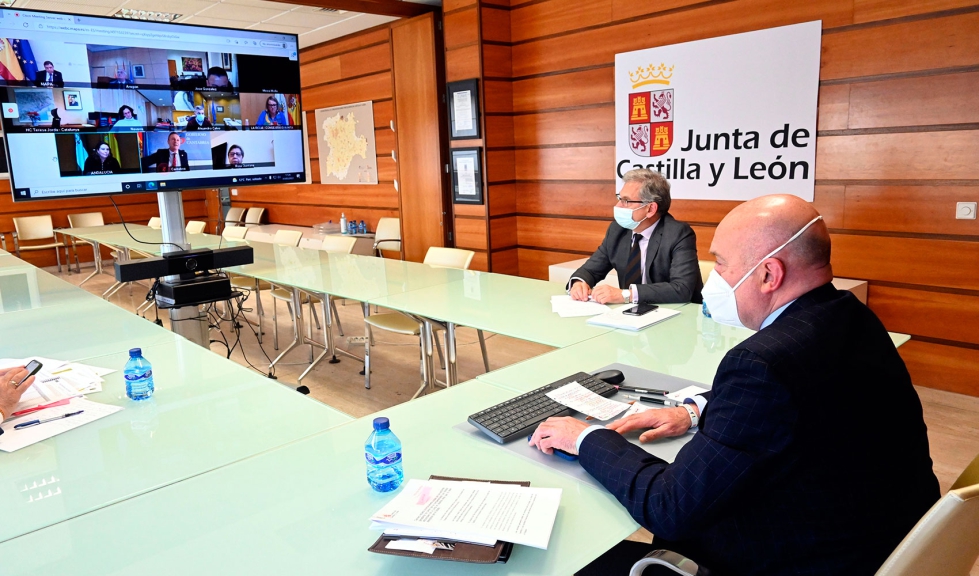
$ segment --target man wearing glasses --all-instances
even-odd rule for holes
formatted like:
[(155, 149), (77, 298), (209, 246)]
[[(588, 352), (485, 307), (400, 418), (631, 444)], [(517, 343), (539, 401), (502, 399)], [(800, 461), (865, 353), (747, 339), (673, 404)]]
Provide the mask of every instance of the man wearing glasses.
[[(702, 281), (697, 256), (695, 233), (688, 224), (675, 220), (668, 212), (671, 203), (669, 182), (658, 172), (647, 169), (633, 169), (623, 176), (624, 184), (617, 196), (618, 200), (613, 210), (615, 221), (610, 224), (603, 242), (585, 264), (572, 275), (568, 288), (573, 299), (583, 301), (591, 298), (598, 303), (637, 303), (641, 304), (701, 302)], [(596, 286), (612, 269), (617, 271), (619, 288), (607, 285)]]

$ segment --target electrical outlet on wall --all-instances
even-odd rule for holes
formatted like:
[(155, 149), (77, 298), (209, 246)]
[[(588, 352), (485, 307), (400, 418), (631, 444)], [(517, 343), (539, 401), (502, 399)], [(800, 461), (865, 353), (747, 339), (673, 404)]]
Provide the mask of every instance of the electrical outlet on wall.
[(956, 219), (977, 219), (977, 202), (956, 202)]

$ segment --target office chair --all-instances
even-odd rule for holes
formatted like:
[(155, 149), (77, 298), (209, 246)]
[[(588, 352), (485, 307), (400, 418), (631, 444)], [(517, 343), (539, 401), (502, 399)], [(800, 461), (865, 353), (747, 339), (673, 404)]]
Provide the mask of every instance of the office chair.
[[(76, 228), (97, 227), (105, 225), (103, 216), (101, 212), (88, 212), (90, 213), (71, 214), (67, 215), (70, 228)], [(73, 254), (76, 261), (76, 269), (80, 274), (80, 264), (77, 252), (77, 243), (91, 246), (93, 250), (93, 261), (96, 270), (78, 285), (80, 286), (102, 271), (101, 260), (101, 254), (96, 251), (96, 243), (88, 240), (71, 237), (71, 245)]]
[[(878, 570), (875, 576), (968, 576), (979, 555), (979, 457), (978, 455), (953, 484), (952, 489), (935, 504), (917, 523)], [(645, 568), (652, 565), (662, 566), (678, 574), (692, 576), (708, 574), (706, 570), (695, 562), (676, 553), (665, 550), (655, 550), (634, 564), (629, 576), (641, 576)]]
[[(373, 338), (372, 332), (374, 328), (385, 330), (400, 334), (414, 336), (420, 336), (422, 325), (415, 319), (399, 311), (365, 316), (365, 322), (368, 327), (368, 339), (365, 343), (365, 388), (370, 388), (370, 349)], [(429, 265), (453, 268), (468, 269), (475, 254), (473, 251), (454, 248), (430, 247), (423, 262)], [(485, 340), (482, 330), (477, 331), (485, 369), (489, 371), (488, 357), (485, 345)], [(439, 358), (444, 368), (448, 369), (446, 357), (443, 355), (439, 338), (436, 334), (434, 339)], [(437, 331), (441, 331), (442, 327), (436, 323), (432, 327)]]
[(245, 209), (240, 207), (229, 207), (224, 219), (224, 223), (225, 227), (232, 226), (237, 226), (242, 224), (245, 216)]
[(381, 250), (387, 251), (398, 252), (400, 260), (401, 244), (401, 238), (400, 219), (396, 218), (380, 218), (375, 231), (375, 240), (372, 248), (375, 255), (383, 257)]
[[(13, 240), (15, 255), (19, 258), (22, 251), (32, 251), (54, 249), (59, 274), (62, 270), (59, 248), (64, 248), (66, 261), (70, 275), (70, 260), (67, 245), (62, 241), (57, 240), (54, 230), (52, 219), (50, 215), (22, 217), (13, 218), (14, 227)], [(28, 241), (51, 240), (42, 244), (21, 246), (20, 241)]]
[[(296, 317), (295, 312), (292, 308), (292, 297), (294, 288), (290, 287), (284, 287), (272, 284), (270, 292), (273, 298), (273, 339), (274, 349), (278, 351), (277, 304), (277, 300), (285, 300), (292, 319), (294, 330), (297, 331), (302, 328), (296, 324)], [(298, 247), (302, 239), (302, 231), (285, 229), (281, 229), (275, 232), (272, 243), (277, 245)], [(319, 321), (314, 308), (313, 313), (317, 327), (319, 327)]]
[(206, 222), (202, 221), (190, 221), (186, 223), (185, 229), (187, 234), (200, 234), (204, 232), (206, 226)]
[(257, 207), (250, 207), (245, 214), (244, 224), (247, 226), (257, 226), (261, 224), (265, 214), (265, 208)]
[[(271, 290), (271, 284), (252, 277), (235, 274), (229, 274), (230, 282), (233, 289), (247, 292), (255, 296), (258, 333), (258, 342), (262, 343), (264, 328), (263, 324), (264, 312), (261, 297), (261, 290)], [(250, 228), (243, 226), (226, 226), (222, 232), (222, 237), (228, 241), (245, 241)], [(250, 324), (255, 325), (242, 313), (242, 317)]]
[(147, 226), (152, 229), (161, 229), (162, 225), (162, 221), (160, 217), (151, 217), (148, 222)]

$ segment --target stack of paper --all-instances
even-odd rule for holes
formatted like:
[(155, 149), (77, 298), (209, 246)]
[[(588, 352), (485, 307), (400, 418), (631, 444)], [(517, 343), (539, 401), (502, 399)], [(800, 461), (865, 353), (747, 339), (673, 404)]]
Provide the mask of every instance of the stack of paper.
[[(5, 420), (0, 426), (4, 432), (0, 437), (0, 451), (11, 452), (68, 431), (122, 410), (122, 407), (103, 404), (90, 401), (83, 398), (72, 398), (66, 403), (32, 412)], [(50, 419), (54, 420), (19, 429), (15, 428), (19, 424), (34, 421), (43, 421)], [(66, 414), (79, 413), (71, 417), (60, 418)]]
[(553, 295), (551, 299), (552, 312), (559, 314), (562, 318), (567, 317), (573, 317), (592, 316), (609, 312), (610, 308), (608, 306), (592, 301), (577, 301), (572, 299), (570, 295)]
[(568, 407), (578, 412), (602, 421), (609, 420), (629, 408), (628, 404), (603, 397), (585, 388), (576, 382), (571, 382), (546, 394), (551, 400)]
[(470, 481), (421, 480), (412, 479), (408, 481), (399, 495), (371, 517), (371, 529), (383, 530), (385, 534), (467, 542), (492, 546), (499, 540), (546, 549), (560, 502), (561, 490), (554, 488), (533, 488), (509, 484), (496, 484)]
[(597, 316), (590, 318), (586, 321), (587, 324), (637, 331), (681, 313), (677, 310), (660, 307), (653, 311), (640, 316), (624, 315), (623, 311), (632, 309), (632, 306), (622, 308)]
[(14, 410), (15, 414), (24, 410), (55, 403), (86, 394), (100, 392), (104, 381), (102, 377), (115, 371), (113, 370), (47, 358), (38, 357), (22, 359), (0, 359), (0, 369), (27, 365), (32, 360), (36, 360), (44, 365), (36, 375), (34, 383), (23, 394), (19, 403)]

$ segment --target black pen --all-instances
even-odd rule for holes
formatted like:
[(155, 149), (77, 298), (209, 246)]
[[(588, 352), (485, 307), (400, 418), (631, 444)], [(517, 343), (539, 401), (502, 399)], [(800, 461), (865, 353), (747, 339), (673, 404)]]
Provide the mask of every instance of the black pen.
[(622, 386), (620, 385), (616, 387), (621, 391), (626, 392), (633, 392), (645, 394), (656, 394), (666, 396), (669, 392), (665, 390), (648, 389), (644, 389), (627, 386)]
[(680, 406), (679, 402), (667, 399), (663, 399), (644, 396), (639, 396), (625, 395), (626, 398), (637, 400), (650, 403), (659, 404), (668, 407)]
[(42, 420), (35, 420), (22, 423), (15, 425), (13, 429), (18, 430), (49, 422), (82, 414), (85, 410), (78, 410), (80, 411), (64, 414), (60, 416)]

